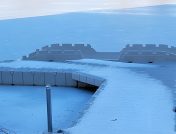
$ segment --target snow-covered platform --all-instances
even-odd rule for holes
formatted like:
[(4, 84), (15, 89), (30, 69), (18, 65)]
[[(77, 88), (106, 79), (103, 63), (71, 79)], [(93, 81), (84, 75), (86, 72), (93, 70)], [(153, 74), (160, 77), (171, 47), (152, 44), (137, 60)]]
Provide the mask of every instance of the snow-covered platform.
[(73, 61), (66, 63), (43, 62), (29, 61), (17, 61), (9, 63), (1, 63), (0, 66), (4, 68), (8, 67), (12, 67), (17, 69), (24, 68), (34, 68), (43, 70), (62, 69), (71, 69), (76, 72), (77, 71), (88, 74), (97, 76), (102, 78), (106, 80), (106, 81), (92, 97), (92, 99), (89, 103), (82, 117), (74, 127), (66, 129), (65, 131), (71, 134), (94, 134), (98, 133), (105, 134), (109, 133), (110, 134), (118, 133), (123, 134), (139, 133), (146, 134), (154, 134), (159, 133), (166, 134), (170, 134), (174, 133), (174, 112), (172, 111), (173, 107), (172, 88), (168, 87), (165, 83), (156, 77), (150, 75), (146, 72), (136, 71), (137, 70), (143, 70), (147, 69), (152, 70), (163, 68), (163, 65), (132, 64), (115, 62), (94, 60), (81, 60), (77, 61)]

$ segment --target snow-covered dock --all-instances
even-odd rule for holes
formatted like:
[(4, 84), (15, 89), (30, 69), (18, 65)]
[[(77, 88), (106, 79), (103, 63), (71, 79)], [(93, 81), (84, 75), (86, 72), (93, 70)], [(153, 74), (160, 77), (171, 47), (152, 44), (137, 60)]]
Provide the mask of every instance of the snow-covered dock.
[(138, 73), (132, 70), (134, 68), (138, 68), (142, 69), (146, 68), (153, 69), (160, 68), (160, 65), (133, 64), (113, 62), (108, 61), (88, 60), (81, 60), (79, 61), (64, 63), (38, 62), (30, 61), (17, 61), (9, 63), (1, 63), (0, 66), (3, 67), (14, 67), (18, 69), (23, 68), (35, 68), (43, 70), (56, 69), (70, 69), (84, 73), (87, 73), (91, 75), (95, 75), (102, 78), (106, 79), (106, 83), (93, 95), (92, 100), (88, 105), (88, 109), (86, 109), (82, 117), (74, 127), (64, 130), (73, 134), (94, 134), (98, 133), (105, 134), (109, 133), (111, 134), (116, 133), (127, 134), (131, 133), (154, 134), (158, 133), (165, 134), (174, 134), (174, 121), (173, 102), (172, 93), (166, 85), (165, 85), (159, 80), (144, 73)]

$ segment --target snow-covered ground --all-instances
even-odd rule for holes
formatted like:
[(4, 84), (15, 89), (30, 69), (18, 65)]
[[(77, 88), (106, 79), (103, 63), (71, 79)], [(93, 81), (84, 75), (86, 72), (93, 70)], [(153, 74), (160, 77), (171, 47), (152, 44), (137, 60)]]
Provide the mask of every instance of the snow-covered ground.
[[(155, 70), (159, 69), (163, 67), (163, 65), (132, 64), (106, 61), (88, 60), (80, 60), (67, 63), (36, 62), (26, 61), (18, 61), (10, 63), (1, 63), (0, 66), (3, 67), (9, 67), (22, 68), (26, 67), (31, 68), (54, 69), (70, 69), (80, 70), (80, 72), (84, 72), (102, 77), (107, 80), (102, 90), (98, 94), (94, 95), (95, 100), (91, 102), (89, 109), (85, 111), (84, 115), (78, 122), (75, 126), (66, 130), (73, 134), (94, 134), (98, 133), (105, 134), (109, 133), (110, 134), (118, 133), (123, 134), (134, 134), (138, 133), (147, 134), (154, 134), (158, 133), (163, 134), (170, 134), (174, 133), (174, 113), (172, 110), (174, 105), (173, 102), (172, 90), (175, 90), (164, 83), (159, 79), (150, 75), (146, 72), (138, 71), (147, 69), (150, 70)], [(167, 66), (172, 68), (173, 64)], [(169, 76), (162, 76), (167, 77), (169, 80)]]
[[(15, 86), (0, 86), (0, 134), (1, 134), (1, 129), (7, 129), (9, 133), (15, 132), (17, 134), (41, 134), (47, 131), (47, 120), (45, 91), (45, 87)], [(53, 107), (52, 111), (53, 115), (53, 127), (57, 130), (61, 128), (64, 129), (72, 126), (76, 123), (77, 119), (81, 116), (86, 103), (87, 103), (93, 93), (88, 91), (74, 88), (58, 87), (52, 87), (52, 101)]]

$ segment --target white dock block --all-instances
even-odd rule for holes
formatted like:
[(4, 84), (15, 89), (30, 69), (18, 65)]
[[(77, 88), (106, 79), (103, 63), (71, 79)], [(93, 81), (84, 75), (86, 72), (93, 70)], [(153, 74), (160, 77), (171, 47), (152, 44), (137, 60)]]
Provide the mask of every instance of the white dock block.
[(95, 81), (93, 77), (94, 76), (88, 76), (87, 78), (87, 82), (85, 82), (91, 85), (95, 85)]
[(22, 72), (14, 72), (13, 75), (13, 84), (18, 85), (23, 85), (23, 76)]
[(81, 74), (80, 77), (80, 81), (86, 83), (87, 83), (87, 76), (85, 74)]
[(97, 77), (96, 79), (95, 77), (95, 86), (99, 86), (103, 83), (103, 79)]
[(45, 85), (49, 85), (53, 86), (56, 85), (56, 72), (45, 72)]
[(34, 85), (41, 86), (45, 85), (45, 73), (43, 72), (35, 72), (34, 75)]
[(79, 76), (80, 78), (79, 73), (72, 73), (72, 79), (75, 80), (79, 81), (80, 79), (79, 80)]
[(12, 77), (12, 73), (14, 72), (8, 71), (2, 71), (2, 84), (4, 84), (11, 85), (12, 83), (13, 78)]
[(34, 84), (33, 81), (34, 78), (32, 77), (34, 77), (33, 72), (23, 72), (23, 84), (26, 85), (33, 85)]
[(66, 84), (66, 74), (63, 72), (57, 72), (56, 77), (56, 86), (65, 86)]
[(72, 73), (68, 72), (65, 73), (66, 77), (66, 86), (76, 86), (76, 84), (77, 84), (75, 80), (72, 79)]

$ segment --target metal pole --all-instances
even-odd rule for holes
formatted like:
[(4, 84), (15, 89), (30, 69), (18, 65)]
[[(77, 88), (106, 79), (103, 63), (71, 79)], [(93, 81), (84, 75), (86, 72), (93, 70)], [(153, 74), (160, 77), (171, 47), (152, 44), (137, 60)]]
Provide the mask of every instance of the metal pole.
[(49, 85), (47, 85), (46, 88), (46, 93), (47, 107), (47, 114), (48, 128), (48, 132), (52, 132), (53, 131), (52, 124), (52, 111), (51, 98), (51, 90)]
[(175, 123), (174, 126), (174, 131), (176, 131), (176, 107), (173, 108), (174, 116)]

